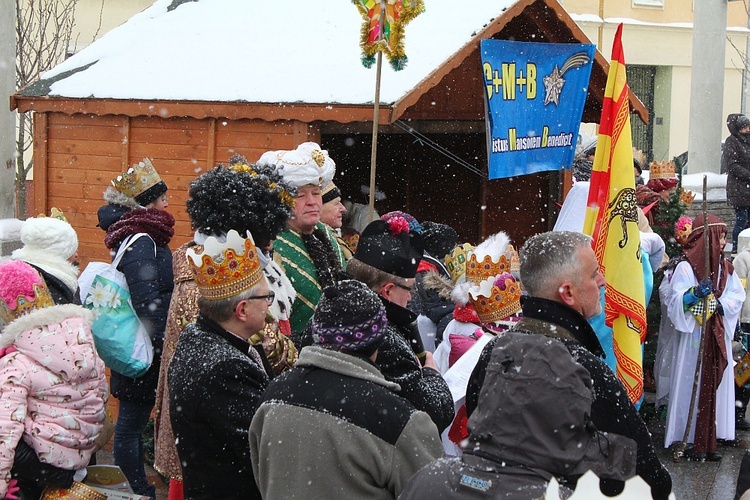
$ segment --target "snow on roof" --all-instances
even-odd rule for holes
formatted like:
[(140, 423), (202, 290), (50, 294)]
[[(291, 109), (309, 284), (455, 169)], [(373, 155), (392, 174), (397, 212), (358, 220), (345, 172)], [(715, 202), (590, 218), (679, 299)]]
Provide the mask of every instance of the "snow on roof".
[[(360, 32), (363, 20), (351, 0), (322, 0), (311, 3), (294, 0), (274, 0), (270, 2), (253, 2), (245, 0), (201, 0), (185, 3), (171, 11), (166, 11), (172, 0), (157, 0), (153, 5), (42, 76), (52, 82), (47, 95), (76, 98), (90, 97), (124, 99), (368, 104), (374, 101), (376, 69), (361, 65)], [(394, 72), (384, 59), (381, 83), (381, 102), (392, 103), (404, 96), (516, 0), (429, 0), (425, 11), (406, 26), (404, 39), (408, 63), (404, 71)]]

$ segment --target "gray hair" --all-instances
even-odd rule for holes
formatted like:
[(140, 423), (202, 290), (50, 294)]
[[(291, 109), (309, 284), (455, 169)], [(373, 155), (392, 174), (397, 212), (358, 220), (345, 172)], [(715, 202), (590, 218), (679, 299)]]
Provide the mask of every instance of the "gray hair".
[(346, 272), (351, 275), (355, 279), (364, 283), (372, 290), (378, 293), (383, 286), (388, 283), (398, 283), (405, 286), (405, 279), (378, 269), (355, 258), (351, 258), (347, 263), (346, 268)]
[(577, 259), (577, 250), (591, 245), (591, 237), (579, 232), (567, 231), (553, 231), (535, 235), (528, 239), (521, 249), (520, 254), (520, 274), (522, 285), (530, 295), (550, 298), (564, 281), (579, 281), (579, 272), (580, 264)]
[(250, 296), (257, 295), (262, 280), (252, 287), (234, 296), (223, 299), (215, 300), (210, 300), (201, 296), (198, 300), (198, 307), (201, 314), (217, 322), (221, 322), (228, 321), (232, 316), (237, 306), (241, 301), (248, 300)]

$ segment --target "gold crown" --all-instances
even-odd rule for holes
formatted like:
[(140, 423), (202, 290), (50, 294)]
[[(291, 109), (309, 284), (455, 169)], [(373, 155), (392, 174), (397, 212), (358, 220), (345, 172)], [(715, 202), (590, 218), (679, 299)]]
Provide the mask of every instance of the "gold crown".
[(510, 255), (510, 273), (517, 277), (520, 273), (520, 260), (518, 251), (514, 247), (513, 245), (509, 244), (506, 253)]
[(507, 273), (505, 275), (489, 278), (481, 282), (478, 287), (473, 287), (469, 292), (469, 298), (479, 318), (482, 323), (493, 323), (507, 318), (521, 310), (520, 300), (521, 294), (520, 287), (511, 274)]
[(465, 243), (457, 246), (445, 257), (445, 265), (451, 276), (452, 282), (456, 283), (459, 278), (466, 273), (467, 256), (475, 247), (469, 243)]
[(35, 310), (56, 305), (44, 281), (33, 285), (34, 295), (33, 299), (25, 295), (19, 295), (16, 299), (16, 304), (15, 308), (11, 308), (4, 300), (0, 300), (0, 330), (4, 329), (6, 326), (16, 319)]
[(683, 204), (688, 205), (692, 204), (696, 195), (694, 192), (687, 190), (686, 191), (683, 186), (681, 191), (680, 198), (680, 200)]
[[(51, 218), (55, 218), (64, 222), (69, 223), (63, 212), (59, 209), (55, 207), (52, 207), (50, 216)], [(48, 217), (44, 213), (40, 214), (39, 214), (37, 218), (43, 218)]]
[(466, 279), (477, 286), (486, 279), (495, 277), (501, 274), (511, 272), (511, 259), (505, 254), (501, 255), (495, 262), (490, 255), (486, 255), (480, 263), (473, 251), (469, 257), (466, 267)]
[(671, 161), (667, 162), (663, 161), (660, 162), (652, 161), (650, 167), (649, 180), (663, 179), (667, 179), (676, 178), (675, 167), (674, 163)]
[(113, 187), (128, 197), (134, 198), (148, 189), (161, 182), (161, 178), (148, 158), (146, 158), (141, 162), (134, 165), (125, 172), (112, 181)]
[(235, 296), (251, 288), (263, 279), (263, 274), (257, 251), (251, 235), (247, 232), (247, 239), (240, 236), (236, 230), (229, 230), (225, 243), (221, 243), (214, 237), (207, 238), (201, 253), (192, 248), (187, 250), (187, 257), (196, 276), (197, 287), (202, 297), (209, 300), (220, 300)]

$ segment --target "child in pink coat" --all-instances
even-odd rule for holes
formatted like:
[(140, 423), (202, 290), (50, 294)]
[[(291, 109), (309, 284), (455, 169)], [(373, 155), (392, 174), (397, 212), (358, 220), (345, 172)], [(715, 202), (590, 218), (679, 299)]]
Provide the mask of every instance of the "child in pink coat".
[(92, 317), (89, 311), (75, 304), (54, 305), (47, 286), (36, 270), (21, 260), (0, 262), (0, 413), (0, 498), (13, 493), (19, 485), (22, 492), (36, 494), (45, 486), (69, 487), (74, 479), (82, 479), (105, 421), (105, 405), (109, 395), (102, 360), (98, 357), (90, 328)]

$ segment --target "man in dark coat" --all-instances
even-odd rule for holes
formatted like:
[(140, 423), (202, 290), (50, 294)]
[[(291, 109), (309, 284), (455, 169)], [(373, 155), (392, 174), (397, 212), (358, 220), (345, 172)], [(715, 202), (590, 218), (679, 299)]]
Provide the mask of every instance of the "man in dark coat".
[(169, 369), (170, 417), (183, 474), (185, 499), (208, 499), (261, 498), (252, 473), (247, 432), (269, 378), (262, 346), (252, 346), (247, 339), (263, 327), (269, 304), (273, 302), (274, 294), (270, 293), (252, 238), (245, 239), (232, 229), (223, 245), (209, 236), (202, 250), (188, 249), (187, 256), (194, 271), (200, 296), (198, 303), (200, 314), (196, 322), (187, 326), (180, 336)]
[[(422, 257), (423, 245), (420, 235), (409, 230), (408, 224), (404, 218), (394, 217), (388, 221), (376, 220), (369, 224), (362, 233), (353, 259), (349, 261), (347, 271), (354, 277), (363, 282), (380, 296), (386, 311), (388, 322), (388, 333), (379, 350), (377, 365), (387, 380), (397, 383), (401, 388), (399, 394), (410, 401), (416, 408), (429, 414), (441, 433), (450, 424), (454, 416), (453, 400), (449, 389), (439, 372), (430, 352), (425, 352), (416, 324), (417, 315), (406, 307), (414, 292), (416, 271)], [(422, 356), (422, 363), (416, 356)]]
[[(635, 467), (635, 442), (609, 432), (606, 436), (591, 425), (590, 416), (594, 395), (589, 372), (575, 361), (562, 342), (540, 335), (509, 331), (499, 336), (488, 365), (479, 405), (468, 423), (471, 433), (463, 449), (463, 457), (441, 459), (424, 468), (411, 478), (400, 499), (404, 500), (428, 498), (443, 499), (488, 498), (520, 499), (543, 498), (549, 482), (553, 477), (571, 487), (587, 470), (593, 470), (598, 476), (623, 480), (633, 475)], [(564, 485), (560, 493), (570, 493)]]
[(730, 114), (727, 118), (727, 127), (731, 135), (724, 142), (722, 157), (722, 172), (727, 172), (727, 201), (734, 209), (736, 218), (732, 238), (732, 253), (738, 252), (738, 234), (750, 224), (750, 119), (742, 114)]
[[(595, 333), (586, 320), (601, 312), (599, 290), (605, 283), (588, 236), (574, 232), (562, 231), (538, 234), (527, 240), (520, 254), (520, 277), (528, 296), (522, 298), (523, 317), (512, 330), (542, 335), (560, 340), (566, 346), (573, 358), (589, 372), (596, 396), (591, 407), (591, 420), (598, 430), (617, 434), (635, 440), (637, 447), (636, 474), (649, 484), (654, 499), (666, 499), (671, 491), (672, 483), (669, 473), (659, 461), (646, 425), (630, 401), (624, 388), (616, 376), (600, 358), (603, 350)], [(469, 416), (476, 409), (487, 370), (497, 339), (493, 339), (485, 348), (467, 386), (466, 405)], [(610, 495), (618, 494), (624, 487), (623, 481), (602, 480), (602, 491)]]

